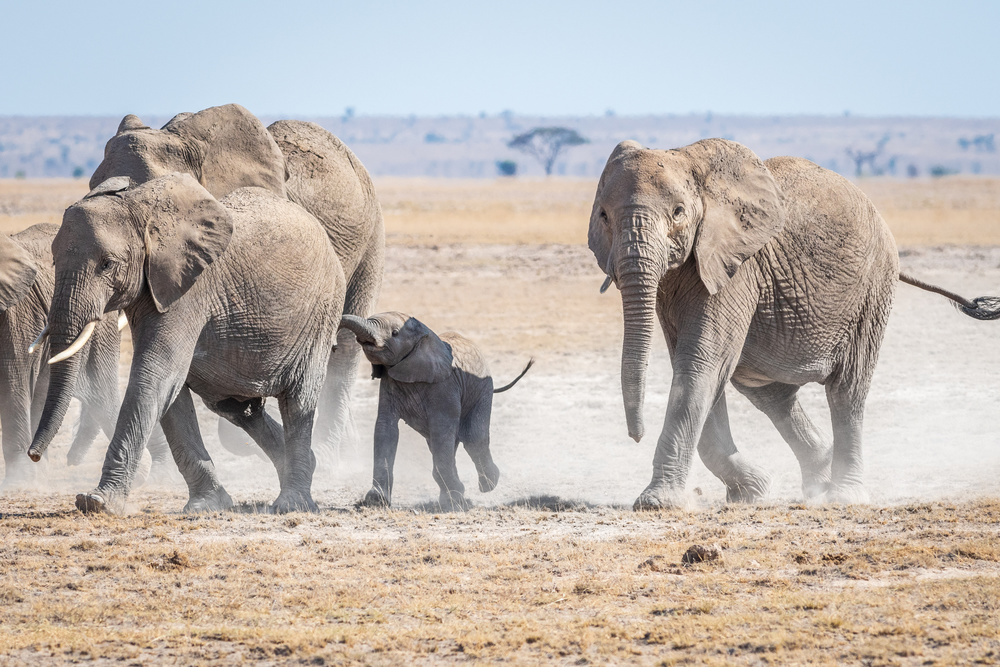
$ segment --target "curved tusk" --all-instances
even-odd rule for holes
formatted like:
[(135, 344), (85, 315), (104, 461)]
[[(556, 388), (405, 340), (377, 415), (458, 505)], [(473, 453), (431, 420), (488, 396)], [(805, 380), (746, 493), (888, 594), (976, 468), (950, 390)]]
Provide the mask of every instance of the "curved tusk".
[(98, 322), (92, 321), (86, 325), (77, 338), (68, 348), (48, 360), (49, 365), (62, 361), (71, 357), (75, 354), (87, 343), (93, 332)]
[(42, 331), (35, 340), (28, 348), (28, 355), (33, 354), (36, 349), (41, 346), (46, 337), (48, 336), (49, 330), (48, 324), (46, 324)]
[(606, 292), (612, 283), (612, 279), (610, 275), (608, 275), (600, 288), (600, 293), (603, 294)]
[(126, 314), (123, 312), (119, 314), (117, 326), (119, 331), (123, 330), (128, 324), (128, 320)]

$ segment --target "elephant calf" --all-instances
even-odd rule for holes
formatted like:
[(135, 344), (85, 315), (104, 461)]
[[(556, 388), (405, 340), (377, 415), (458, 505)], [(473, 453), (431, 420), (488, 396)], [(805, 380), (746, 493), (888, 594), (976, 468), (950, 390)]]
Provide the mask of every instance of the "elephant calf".
[(506, 386), (495, 390), (485, 359), (474, 343), (454, 332), (446, 332), (439, 337), (420, 321), (399, 312), (387, 312), (365, 319), (345, 314), (340, 326), (354, 333), (373, 369), (373, 378), (381, 379), (378, 413), (375, 429), (373, 485), (363, 501), (365, 505), (390, 506), (393, 480), (393, 467), (398, 441), (398, 423), (400, 418), (426, 438), (433, 457), (433, 475), (440, 488), (440, 504), (445, 510), (468, 509), (463, 485), (458, 476), (455, 457), (459, 443), (463, 443), (477, 467), (480, 491), (489, 492), (495, 488), (499, 478), (499, 470), (492, 460), (489, 445), (490, 420), (493, 394), (512, 388), (534, 363), (530, 360), (521, 374)]

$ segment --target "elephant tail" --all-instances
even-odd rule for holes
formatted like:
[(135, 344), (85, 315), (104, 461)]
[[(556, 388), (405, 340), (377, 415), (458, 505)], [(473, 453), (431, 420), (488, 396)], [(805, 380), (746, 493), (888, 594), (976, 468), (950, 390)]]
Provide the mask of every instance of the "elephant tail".
[(530, 358), (526, 366), (520, 374), (512, 381), (508, 384), (498, 389), (494, 389), (493, 393), (500, 393), (508, 390), (514, 386), (527, 372), (532, 366), (534, 362), (534, 358)]
[(939, 294), (953, 301), (959, 310), (969, 316), (981, 320), (994, 320), (1000, 318), (1000, 297), (992, 297), (988, 296), (980, 297), (970, 300), (940, 287), (927, 283), (901, 272), (898, 277), (900, 281), (924, 290)]

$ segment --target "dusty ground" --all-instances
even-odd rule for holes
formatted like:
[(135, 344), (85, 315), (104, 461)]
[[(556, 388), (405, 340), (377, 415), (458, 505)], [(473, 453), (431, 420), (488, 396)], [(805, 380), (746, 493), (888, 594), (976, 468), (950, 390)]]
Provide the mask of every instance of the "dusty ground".
[[(619, 387), (621, 305), (615, 293), (597, 294), (602, 277), (583, 242), (595, 184), (583, 181), (445, 181), (377, 180), (386, 216), (389, 248), (382, 308), (409, 311), (437, 330), (455, 329), (479, 341), (501, 383), (514, 376), (530, 356), (538, 362), (520, 384), (494, 402), (493, 454), (503, 473), (499, 488), (490, 495), (469, 492), (479, 508), (466, 515), (434, 515), (429, 453), (420, 438), (402, 428), (393, 512), (356, 512), (352, 505), (367, 490), (377, 387), (361, 369), (354, 408), (357, 442), (339, 453), (321, 446), (314, 493), (323, 511), (317, 516), (275, 517), (243, 512), (191, 519), (177, 514), (185, 499), (181, 483), (165, 473), (158, 484), (135, 492), (131, 517), (86, 519), (72, 510), (72, 495), (96, 483), (103, 455), (97, 446), (81, 468), (67, 469), (68, 426), (40, 467), (40, 492), (0, 497), (1, 651), (15, 662), (101, 658), (111, 661), (359, 661), (383, 664), (447, 660), (534, 662), (737, 662), (909, 664), (1000, 662), (998, 519), (1000, 490), (1000, 324), (966, 319), (939, 297), (901, 285), (868, 404), (865, 450), (872, 507), (803, 507), (795, 461), (768, 421), (733, 391), (729, 397), (734, 434), (741, 449), (775, 475), (770, 502), (759, 507), (725, 507), (723, 488), (698, 462), (693, 469), (689, 512), (633, 515), (627, 508), (648, 479), (656, 429), (638, 445), (626, 436)], [(1000, 293), (1000, 180), (943, 179), (915, 182), (863, 181), (898, 237), (905, 270), (970, 296)], [(87, 189), (81, 181), (0, 182), (0, 230), (10, 232), (38, 221), (58, 221), (62, 208)], [(228, 490), (249, 511), (277, 495), (277, 476), (257, 457), (236, 458), (218, 448), (210, 415), (202, 427)], [(661, 421), (671, 375), (662, 342), (652, 357), (645, 416), (651, 426)], [(681, 554), (693, 543), (720, 544), (723, 562), (680, 567)], [(820, 387), (806, 389), (805, 404), (823, 427), (829, 423)], [(473, 486), (472, 463), (460, 453), (460, 473)]]

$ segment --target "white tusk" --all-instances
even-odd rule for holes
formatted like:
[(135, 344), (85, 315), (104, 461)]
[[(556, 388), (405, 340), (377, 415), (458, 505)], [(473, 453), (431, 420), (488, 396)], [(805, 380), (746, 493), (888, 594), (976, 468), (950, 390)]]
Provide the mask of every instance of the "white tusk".
[(602, 294), (606, 292), (612, 283), (612, 279), (610, 275), (608, 275), (605, 280), (600, 289), (600, 293)]
[(49, 365), (62, 361), (71, 357), (76, 353), (87, 343), (93, 332), (97, 323), (95, 320), (87, 324), (74, 342), (65, 350), (48, 360)]
[(34, 353), (37, 348), (40, 347), (43, 342), (48, 335), (49, 331), (48, 323), (46, 324), (42, 331), (31, 345), (29, 346), (28, 351), (29, 355)]
[(128, 321), (127, 317), (125, 313), (121, 313), (118, 318), (118, 330), (120, 331), (124, 329), (128, 325)]

